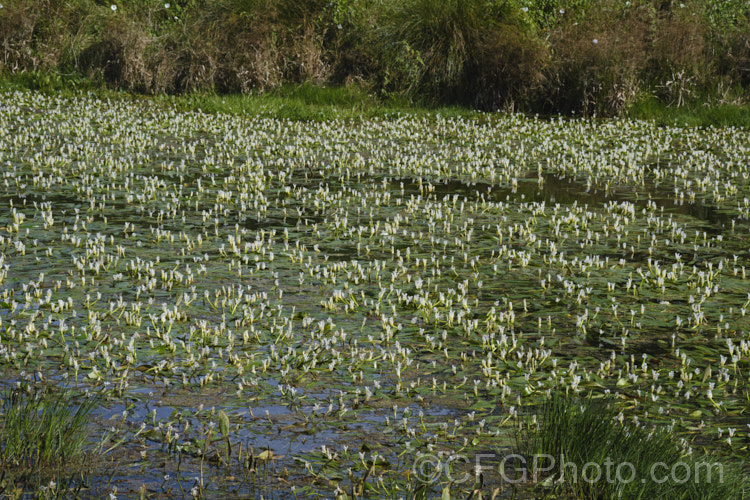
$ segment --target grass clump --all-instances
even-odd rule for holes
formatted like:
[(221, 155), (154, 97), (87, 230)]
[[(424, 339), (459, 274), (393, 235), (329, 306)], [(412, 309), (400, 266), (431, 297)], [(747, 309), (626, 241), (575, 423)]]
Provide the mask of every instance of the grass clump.
[(525, 91), (537, 85), (541, 77), (540, 69), (547, 55), (545, 48), (519, 9), (519, 5), (513, 2), (474, 0), (408, 0), (403, 2), (392, 2), (383, 13), (379, 32), (385, 52), (384, 85), (386, 89), (399, 90), (442, 102), (455, 102), (481, 107), (493, 107), (518, 97)]
[(562, 394), (554, 394), (542, 409), (538, 424), (527, 426), (518, 437), (518, 447), (526, 461), (522, 470), (527, 478), (533, 479), (538, 486), (579, 499), (619, 498), (624, 499), (648, 498), (707, 499), (746, 498), (748, 491), (747, 479), (739, 465), (710, 456), (697, 456), (686, 442), (678, 443), (668, 430), (649, 427), (636, 421), (625, 422), (623, 415), (609, 401), (569, 397)]
[(41, 478), (61, 471), (67, 477), (75, 464), (82, 458), (85, 444), (88, 438), (87, 425), (89, 416), (98, 403), (98, 398), (89, 396), (85, 397), (79, 402), (72, 402), (76, 399), (70, 390), (57, 390), (25, 386), (11, 389), (2, 394), (0, 398), (0, 463), (4, 472), (8, 472), (9, 476), (3, 480), (3, 490), (9, 484), (31, 486)]

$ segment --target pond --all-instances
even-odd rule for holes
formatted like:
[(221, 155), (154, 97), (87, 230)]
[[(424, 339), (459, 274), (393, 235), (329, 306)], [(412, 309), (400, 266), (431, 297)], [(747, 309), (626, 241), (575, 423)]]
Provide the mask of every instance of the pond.
[[(544, 120), (514, 115), (488, 115), (480, 120), (402, 115), (370, 120), (309, 122), (179, 111), (149, 103), (16, 92), (0, 94), (0, 357), (6, 388), (18, 383), (49, 384), (103, 396), (90, 424), (91, 446), (101, 453), (87, 483), (92, 495), (181, 496), (331, 497), (341, 490), (372, 498), (408, 496), (426, 456), (449, 464), (451, 457), (509, 453), (515, 429), (554, 392), (615, 396), (627, 420), (671, 428), (690, 443), (731, 456), (746, 454), (749, 436), (750, 302), (750, 133), (733, 129), (662, 128), (640, 121)], [(430, 475), (425, 492), (464, 494), (475, 487), (471, 466), (456, 460), (454, 477)], [(508, 487), (489, 468), (482, 487), (505, 494)]]

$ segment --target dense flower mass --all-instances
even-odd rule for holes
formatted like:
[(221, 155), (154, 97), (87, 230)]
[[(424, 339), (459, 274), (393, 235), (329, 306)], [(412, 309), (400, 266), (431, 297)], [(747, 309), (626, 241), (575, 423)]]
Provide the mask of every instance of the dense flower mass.
[[(231, 475), (238, 483), (251, 469), (259, 485), (281, 476), (297, 488), (354, 488), (367, 483), (372, 492), (406, 491), (409, 478), (392, 472), (428, 450), (445, 456), (508, 447), (508, 433), (553, 393), (615, 395), (622, 423), (665, 428), (685, 438), (697, 433), (724, 453), (747, 444), (748, 358), (750, 354), (750, 254), (750, 134), (736, 129), (661, 128), (641, 121), (543, 120), (514, 115), (487, 115), (475, 120), (404, 114), (369, 120), (311, 122), (179, 111), (149, 103), (15, 92), (0, 94), (0, 362), (5, 380), (64, 384), (106, 393), (95, 419), (111, 460), (168, 464), (141, 471), (144, 482), (203, 490), (214, 476)], [(434, 488), (471, 488), (444, 480)]]

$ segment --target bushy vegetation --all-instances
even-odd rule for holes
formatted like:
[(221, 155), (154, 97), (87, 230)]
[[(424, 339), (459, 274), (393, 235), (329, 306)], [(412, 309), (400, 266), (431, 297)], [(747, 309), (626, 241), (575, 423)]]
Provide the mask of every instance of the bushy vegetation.
[(692, 102), (732, 103), (744, 99), (750, 80), (750, 8), (745, 1), (601, 0), (335, 0), (211, 0), (11, 0), (0, 9), (1, 74), (38, 72), (87, 78), (117, 88), (147, 93), (177, 93), (191, 91), (252, 93), (278, 88), (284, 84), (342, 85), (355, 83), (376, 96), (402, 96), (423, 102), (455, 103), (487, 109), (507, 108), (549, 112), (620, 113), (633, 103), (654, 97), (670, 106), (679, 107)]

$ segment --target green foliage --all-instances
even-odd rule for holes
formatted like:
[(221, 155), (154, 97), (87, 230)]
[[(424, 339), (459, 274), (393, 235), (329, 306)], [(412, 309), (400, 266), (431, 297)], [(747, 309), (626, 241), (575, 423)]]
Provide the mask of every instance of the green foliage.
[[(532, 423), (518, 436), (518, 448), (525, 457), (545, 455), (549, 457), (534, 461), (539, 469), (527, 471), (528, 476), (580, 499), (613, 498), (631, 499), (644, 498), (709, 499), (744, 498), (748, 491), (748, 485), (740, 467), (712, 456), (699, 457), (687, 453), (686, 445), (679, 445), (667, 430), (648, 427), (635, 421), (625, 423), (612, 402), (574, 397), (556, 393), (542, 408), (536, 429)], [(582, 473), (586, 464), (599, 464), (601, 470), (610, 470), (598, 481), (582, 481)], [(676, 480), (669, 472), (678, 462), (680, 471), (689, 470), (694, 474), (689, 481), (682, 482), (683, 474)], [(622, 464), (629, 464), (621, 477), (635, 479), (627, 481), (605, 479), (616, 477), (614, 471)], [(561, 468), (563, 462), (576, 465)], [(550, 474), (543, 477), (536, 474), (540, 471)], [(532, 461), (529, 457), (526, 465), (531, 466)], [(664, 464), (655, 469), (653, 464)], [(604, 469), (607, 463), (611, 469)]]
[(582, 20), (596, 4), (591, 0), (519, 0), (519, 4), (523, 12), (527, 12), (536, 25), (542, 28), (549, 29), (564, 21), (571, 19)]
[(355, 85), (331, 87), (320, 87), (307, 84), (294, 86), (283, 86), (262, 95), (251, 95), (231, 94), (227, 95), (207, 94), (195, 94), (184, 96), (164, 96), (159, 99), (182, 110), (197, 110), (209, 113), (221, 113), (271, 117), (299, 121), (356, 120), (407, 113), (424, 115), (432, 118), (437, 114), (454, 117), (477, 118), (480, 114), (461, 107), (430, 107), (423, 105), (416, 105), (407, 99), (397, 95), (380, 101), (367, 93), (364, 89)]
[(298, 100), (305, 104), (325, 106), (352, 107), (365, 105), (371, 98), (360, 88), (355, 86), (339, 87), (324, 87), (314, 86), (310, 84), (303, 84), (298, 86), (287, 86), (278, 90), (275, 94), (280, 97)]
[(700, 127), (714, 126), (721, 127), (733, 126), (750, 130), (750, 106), (741, 104), (721, 103), (708, 106), (700, 104), (693, 104), (679, 108), (667, 106), (661, 101), (655, 98), (651, 98), (636, 102), (628, 109), (627, 114), (634, 118), (652, 120), (660, 125), (667, 126)]
[(88, 90), (94, 90), (99, 88), (99, 83), (79, 76), (75, 74), (68, 74), (51, 71), (52, 72), (45, 72), (36, 70), (22, 73), (5, 78), (0, 84), (0, 88), (11, 89), (25, 89), (38, 90), (48, 92), (58, 92)]
[[(460, 85), (473, 64), (474, 50), (477, 45), (483, 24), (480, 11), (481, 3), (477, 1), (445, 0), (409, 0), (393, 4), (385, 17), (381, 35), (389, 44), (393, 60), (398, 61), (400, 54), (407, 53), (406, 63), (411, 60), (413, 64), (406, 67), (405, 71), (413, 75), (406, 80), (410, 87), (425, 87), (434, 92), (451, 92)], [(419, 67), (414, 72), (413, 66)]]
[(52, 465), (60, 466), (76, 459), (82, 450), (87, 438), (86, 427), (88, 417), (98, 402), (95, 397), (86, 397), (78, 404), (73, 403), (72, 393), (66, 390), (54, 392), (50, 389), (16, 388), (3, 393), (0, 404), (0, 455), (2, 463), (11, 466), (24, 465), (32, 470)]
[(748, 22), (750, 22), (750, 3), (743, 0), (703, 0), (699, 2), (693, 2), (691, 6), (698, 8), (707, 22), (711, 33), (715, 36), (728, 36), (733, 32), (747, 28)]
[[(457, 104), (484, 109), (510, 108), (538, 112), (616, 115), (651, 94), (669, 106), (683, 107), (715, 93), (721, 84), (745, 100), (750, 83), (750, 6), (745, 1), (603, 0), (213, 0), (48, 0), (41, 9), (33, 0), (17, 0), (0, 9), (0, 75), (29, 74), (29, 86), (40, 87), (96, 82), (114, 88), (151, 94), (193, 92), (243, 93), (263, 92), (307, 83), (314, 86), (355, 85), (383, 98), (433, 104)], [(52, 74), (46, 84), (40, 74)]]

